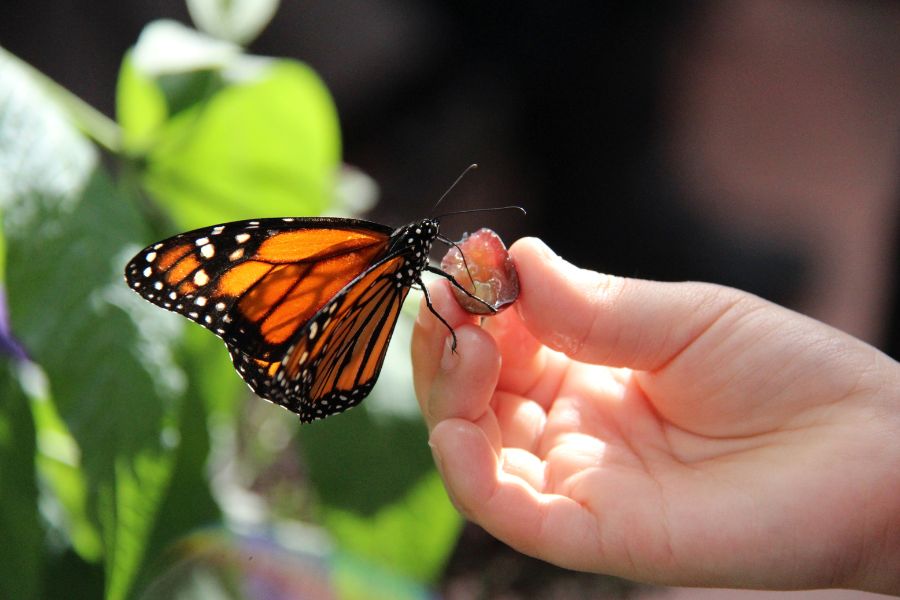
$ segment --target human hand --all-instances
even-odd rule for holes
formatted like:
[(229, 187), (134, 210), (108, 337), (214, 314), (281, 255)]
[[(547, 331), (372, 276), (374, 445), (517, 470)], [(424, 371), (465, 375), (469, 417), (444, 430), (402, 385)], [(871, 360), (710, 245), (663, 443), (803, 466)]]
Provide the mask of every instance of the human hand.
[(817, 587), (848, 587), (900, 594), (900, 365), (875, 349), (823, 324), (738, 290), (700, 283), (665, 283), (619, 278), (579, 269), (560, 259), (538, 240), (525, 238), (510, 248), (522, 286), (516, 308), (485, 320), (483, 328), (458, 306), (443, 279), (428, 287), (434, 307), (457, 332), (458, 353), (450, 352), (447, 329), (422, 304), (412, 341), (415, 385), (437, 464), (453, 502), (469, 518), (520, 551), (569, 568), (600, 572), (659, 584), (787, 589)]

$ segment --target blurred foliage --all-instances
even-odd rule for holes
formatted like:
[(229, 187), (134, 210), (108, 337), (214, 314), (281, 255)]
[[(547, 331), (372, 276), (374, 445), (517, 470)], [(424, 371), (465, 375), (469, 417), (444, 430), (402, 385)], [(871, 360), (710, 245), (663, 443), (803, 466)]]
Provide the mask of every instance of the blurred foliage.
[(206, 37), (171, 21), (148, 24), (136, 47), (123, 62), (117, 93), (117, 113), (122, 126), (124, 151), (141, 159), (140, 181), (181, 227), (189, 229), (240, 218), (320, 214), (331, 202), (340, 159), (339, 129), (335, 108), (323, 84), (309, 67), (294, 61), (246, 56), (236, 45)]
[(294, 415), (249, 396), (215, 336), (141, 300), (122, 282), (123, 265), (138, 248), (179, 231), (234, 219), (343, 212), (360, 198), (341, 204), (342, 171), (337, 113), (325, 86), (309, 67), (296, 61), (249, 56), (241, 47), (266, 24), (278, 3), (271, 0), (226, 3), (194, 0), (190, 9), (206, 34), (172, 22), (151, 22), (121, 64), (115, 124), (0, 48), (0, 498), (0, 598), (93, 598), (180, 597), (262, 598), (271, 589), (325, 589), (333, 597), (418, 597), (439, 577), (461, 527), (432, 467), (424, 428), (414, 411), (407, 359), (391, 359), (372, 397), (379, 410), (360, 409), (302, 428)]
[(0, 435), (0, 523), (5, 539), (0, 550), (0, 597), (29, 599), (38, 597), (40, 581), (44, 567), (41, 554), (43, 533), (40, 527), (37, 502), (38, 496), (35, 468), (35, 453), (36, 445), (34, 425), (29, 412), (28, 399), (14, 372), (15, 364), (0, 365)]

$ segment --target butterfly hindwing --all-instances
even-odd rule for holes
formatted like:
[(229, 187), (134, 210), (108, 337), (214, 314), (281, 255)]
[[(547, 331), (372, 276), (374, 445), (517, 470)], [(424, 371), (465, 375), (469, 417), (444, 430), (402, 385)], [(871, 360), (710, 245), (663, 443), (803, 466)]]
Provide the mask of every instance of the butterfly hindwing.
[(368, 270), (324, 307), (297, 336), (275, 372), (271, 399), (300, 414), (302, 421), (311, 421), (345, 410), (357, 404), (368, 395), (378, 377), (404, 300), (410, 288), (396, 276), (408, 263), (403, 256), (393, 256)]

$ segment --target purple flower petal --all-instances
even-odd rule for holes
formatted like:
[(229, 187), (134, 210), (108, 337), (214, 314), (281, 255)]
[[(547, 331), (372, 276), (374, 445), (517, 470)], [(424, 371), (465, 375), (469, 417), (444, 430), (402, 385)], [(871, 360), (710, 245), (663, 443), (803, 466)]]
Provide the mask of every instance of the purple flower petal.
[(6, 355), (18, 360), (23, 360), (28, 357), (23, 347), (13, 335), (10, 326), (8, 309), (6, 299), (5, 289), (0, 284), (0, 356)]

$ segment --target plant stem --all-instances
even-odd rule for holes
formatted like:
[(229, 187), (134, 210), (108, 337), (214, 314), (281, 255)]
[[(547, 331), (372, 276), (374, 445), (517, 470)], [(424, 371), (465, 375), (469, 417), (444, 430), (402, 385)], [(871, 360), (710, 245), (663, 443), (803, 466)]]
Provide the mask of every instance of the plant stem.
[(122, 151), (121, 130), (118, 124), (46, 75), (23, 60), (4, 49), (0, 46), (0, 52), (6, 58), (14, 62), (29, 73), (45, 90), (70, 116), (78, 128), (95, 142), (110, 152), (118, 154)]

